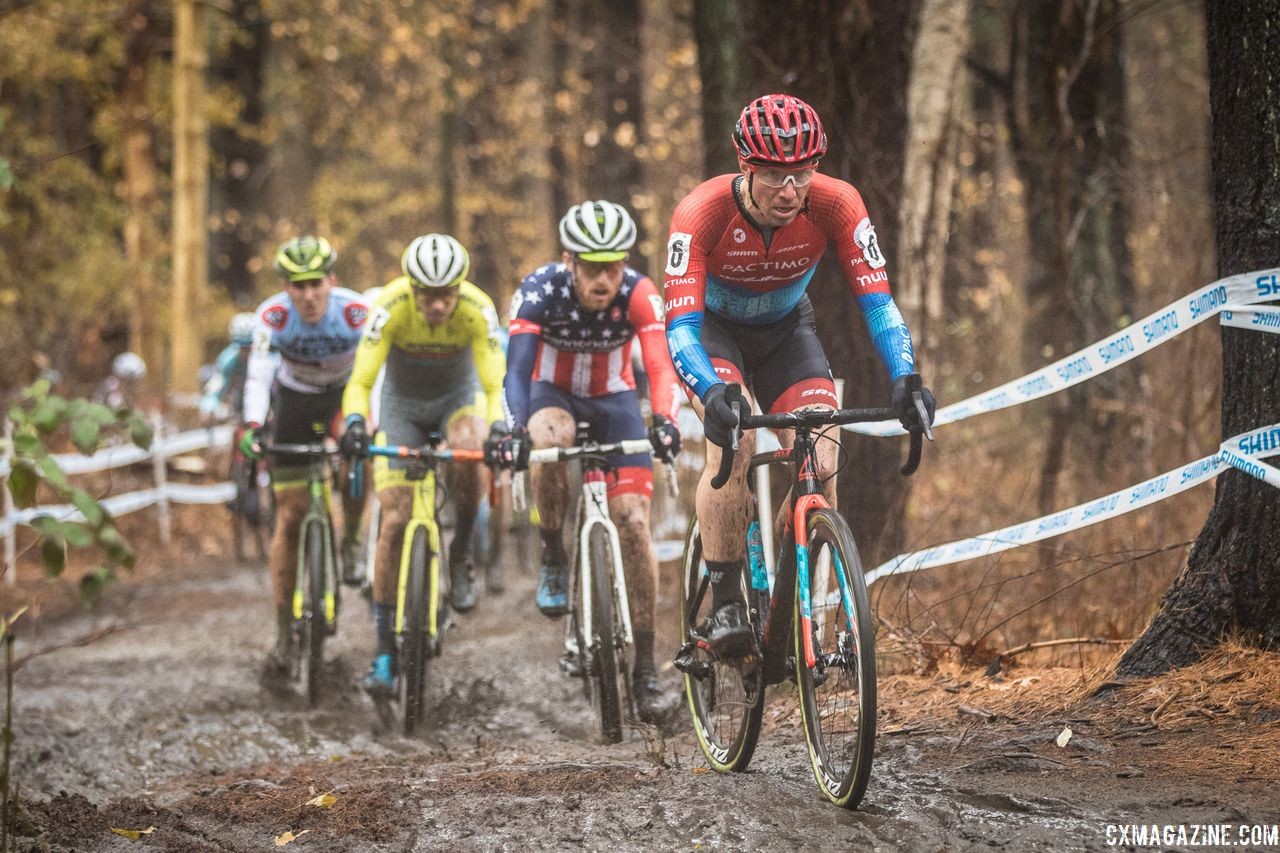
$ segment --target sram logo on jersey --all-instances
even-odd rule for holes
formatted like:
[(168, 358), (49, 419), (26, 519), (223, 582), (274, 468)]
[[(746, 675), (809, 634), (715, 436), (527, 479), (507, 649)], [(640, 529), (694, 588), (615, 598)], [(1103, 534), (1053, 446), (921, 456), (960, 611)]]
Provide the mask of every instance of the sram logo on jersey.
[(267, 307), (262, 313), (262, 319), (271, 327), (278, 330), (283, 329), (287, 321), (289, 314), (287, 306), (277, 304)]
[(692, 235), (688, 233), (677, 232), (670, 235), (667, 249), (668, 253), (667, 264), (665, 270), (666, 274), (675, 276), (684, 275), (688, 267)]
[(863, 258), (872, 269), (879, 269), (885, 266), (885, 259), (878, 244), (874, 228), (868, 218), (863, 218), (856, 227), (853, 235), (856, 245), (862, 250)]
[(368, 307), (360, 303), (350, 303), (343, 309), (344, 317), (349, 325), (353, 328), (359, 328), (365, 321), (369, 313)]

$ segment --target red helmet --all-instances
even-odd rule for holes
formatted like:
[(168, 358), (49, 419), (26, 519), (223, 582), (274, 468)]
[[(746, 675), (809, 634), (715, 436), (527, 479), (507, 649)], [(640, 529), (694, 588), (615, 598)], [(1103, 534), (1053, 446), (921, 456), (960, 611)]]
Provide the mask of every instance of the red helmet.
[(788, 167), (807, 165), (820, 159), (827, 151), (827, 138), (816, 111), (804, 101), (786, 94), (772, 94), (755, 99), (744, 108), (734, 128), (733, 138), (739, 157), (747, 163)]

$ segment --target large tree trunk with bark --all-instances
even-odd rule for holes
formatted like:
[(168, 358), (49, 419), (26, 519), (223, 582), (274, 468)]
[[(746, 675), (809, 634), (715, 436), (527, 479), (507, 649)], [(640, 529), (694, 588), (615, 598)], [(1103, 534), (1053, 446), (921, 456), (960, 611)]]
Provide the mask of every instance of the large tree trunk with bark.
[[(1206, 0), (1206, 13), (1212, 128), (1212, 160), (1218, 267), (1221, 276), (1275, 266), (1280, 254), (1280, 67), (1269, 59), (1280, 55), (1280, 0)], [(1151, 624), (1120, 661), (1118, 675), (1151, 676), (1191, 663), (1230, 632), (1268, 648), (1280, 642), (1280, 492), (1242, 472), (1230, 470), (1220, 476), (1212, 509), (1180, 575), (1166, 595)], [(1250, 330), (1223, 328), (1222, 430), (1227, 437), (1280, 421), (1280, 337)]]

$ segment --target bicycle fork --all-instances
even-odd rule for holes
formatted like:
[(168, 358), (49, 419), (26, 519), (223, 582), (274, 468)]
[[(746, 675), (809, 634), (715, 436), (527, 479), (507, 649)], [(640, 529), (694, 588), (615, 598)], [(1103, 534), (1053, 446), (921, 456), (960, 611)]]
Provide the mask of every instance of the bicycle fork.
[(594, 635), (590, 550), (590, 534), (593, 527), (599, 525), (607, 532), (613, 552), (619, 558), (612, 572), (613, 595), (620, 611), (618, 615), (622, 628), (622, 642), (628, 646), (634, 643), (625, 578), (625, 572), (621, 564), (621, 551), (617, 528), (607, 513), (607, 493), (604, 473), (600, 471), (589, 471), (584, 474), (583, 498), (585, 514), (578, 545), (579, 586), (581, 601), (582, 636), (590, 643)]
[(332, 628), (336, 621), (336, 570), (334, 555), (332, 525), (326, 521), (328, 494), (327, 482), (312, 480), (308, 486), (310, 494), (309, 507), (299, 527), (300, 534), (295, 577), (295, 588), (292, 601), (292, 614), (295, 622), (301, 621), (306, 613), (306, 598), (308, 586), (306, 559), (306, 547), (307, 535), (312, 524), (319, 524), (322, 532), (322, 545), (325, 585), (323, 608), (326, 627)]
[(405, 612), (408, 594), (409, 564), (414, 536), (419, 528), (425, 529), (431, 562), (427, 567), (427, 583), (428, 607), (427, 632), (432, 641), (438, 636), (439, 614), (439, 571), (441, 547), (439, 527), (434, 518), (435, 492), (435, 473), (429, 470), (425, 477), (415, 484), (410, 518), (405, 527), (399, 566), (395, 627), (396, 634), (403, 634), (405, 630)]

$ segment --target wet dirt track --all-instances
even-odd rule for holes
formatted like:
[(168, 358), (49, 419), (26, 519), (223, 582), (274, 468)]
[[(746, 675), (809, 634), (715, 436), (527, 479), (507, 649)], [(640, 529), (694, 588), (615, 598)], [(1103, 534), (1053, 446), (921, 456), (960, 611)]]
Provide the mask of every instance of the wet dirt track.
[[(412, 740), (381, 731), (372, 705), (355, 686), (366, 665), (373, 632), (364, 600), (347, 594), (326, 701), (309, 711), (299, 697), (276, 697), (257, 687), (257, 670), (267, 643), (269, 586), (263, 570), (208, 563), (113, 589), (96, 613), (38, 625), (19, 647), (19, 656), (116, 625), (126, 625), (85, 646), (64, 648), (29, 660), (16, 676), (15, 773), (42, 841), (54, 850), (267, 850), (283, 831), (294, 832), (293, 850), (614, 849), (1092, 850), (1106, 848), (1106, 823), (1276, 822), (1279, 797), (1261, 783), (1228, 790), (1131, 766), (1122, 746), (1091, 738), (1085, 726), (1069, 751), (1055, 750), (1052, 731), (951, 730), (881, 735), (871, 787), (861, 810), (850, 814), (823, 803), (815, 789), (788, 693), (779, 690), (749, 774), (707, 774), (680, 704), (675, 710), (676, 730), (665, 737), (650, 727), (630, 729), (622, 745), (596, 745), (589, 710), (577, 683), (559, 674), (560, 630), (532, 606), (533, 571), (512, 575), (505, 596), (484, 598), (474, 613), (457, 617), (428, 679), (434, 706), (427, 732)], [(112, 834), (110, 827), (145, 829), (156, 829), (137, 844)], [(328, 790), (338, 799), (327, 811), (303, 804)]]

